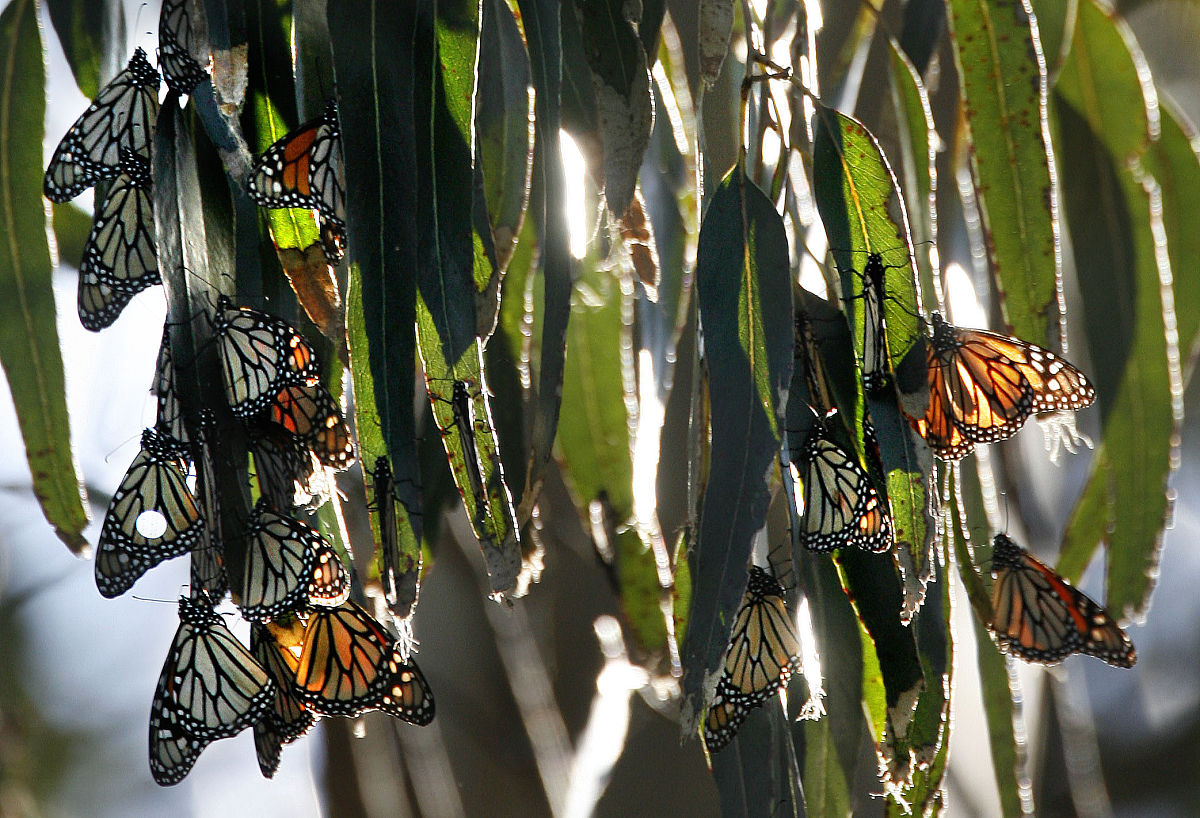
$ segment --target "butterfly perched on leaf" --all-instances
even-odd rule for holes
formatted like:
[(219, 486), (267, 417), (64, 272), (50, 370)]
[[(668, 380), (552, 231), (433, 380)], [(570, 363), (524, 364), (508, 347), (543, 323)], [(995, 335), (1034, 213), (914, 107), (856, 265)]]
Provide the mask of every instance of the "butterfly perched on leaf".
[(1116, 667), (1131, 667), (1136, 661), (1136, 652), (1131, 641), (1106, 610), (1003, 534), (997, 534), (993, 541), (992, 570), (995, 577), (992, 596), (993, 618), (990, 629), (1001, 649), (1028, 661), (1048, 664), (1055, 663), (1074, 653), (1092, 655)]
[(198, 84), (207, 77), (207, 71), (194, 56), (207, 48), (206, 37), (201, 31), (205, 13), (202, 0), (163, 0), (159, 17), (158, 52), (158, 61), (168, 86), (182, 95), (190, 95)]
[(171, 455), (171, 449), (160, 434), (152, 429), (143, 431), (140, 452), (131, 464), (112, 498), (102, 526), (95, 558), (95, 580), (100, 593), (109, 598), (123, 594), (148, 570), (163, 561), (187, 553), (201, 538), (205, 525), (194, 497), (188, 487), (178, 463)]
[(268, 313), (246, 307), (235, 307), (227, 297), (221, 296), (218, 302), (214, 329), (218, 338), (222, 373), (227, 401), (235, 415), (246, 418), (265, 410), (281, 390), (288, 386), (316, 384), (320, 377), (320, 367), (311, 346), (291, 324)]
[(779, 691), (800, 667), (800, 648), (795, 624), (784, 603), (782, 587), (766, 570), (752, 565), (743, 599), (734, 621), (722, 675), (718, 683), (714, 699), (706, 714), (704, 724), (704, 741), (710, 752), (718, 751), (729, 743), (751, 710), (762, 705)]
[(971, 452), (976, 444), (1003, 440), (1015, 434), (1032, 414), (1064, 410), (1076, 410), (1093, 404), (1096, 392), (1084, 374), (1068, 362), (1040, 346), (1016, 338), (976, 329), (960, 329), (948, 323), (936, 312), (932, 314), (933, 336), (927, 347), (927, 368), (930, 397), (925, 417), (909, 421), (941, 460), (959, 460)]
[(305, 123), (271, 145), (253, 166), (248, 180), (248, 190), (255, 203), (268, 208), (306, 208), (319, 211), (322, 248), (331, 264), (338, 264), (344, 252), (346, 238), (344, 217), (343, 164), (340, 131), (336, 101), (331, 99), (320, 117)]
[(202, 594), (194, 598), (182, 597), (179, 603), (179, 625), (160, 675), (150, 714), (149, 761), (154, 781), (163, 786), (175, 784), (186, 776), (205, 747), (213, 741), (233, 736), (260, 720), (272, 704), (275, 686), (264, 669), (230, 631), (208, 597)]
[(135, 294), (161, 281), (158, 269), (155, 239), (155, 227), (149, 162), (143, 157), (122, 147), (120, 151), (119, 172), (101, 206), (86, 243), (79, 269), (78, 312), (82, 326), (96, 332), (112, 324)]
[(336, 607), (346, 601), (350, 592), (349, 575), (331, 545), (318, 532), (296, 519), (277, 513), (265, 499), (260, 499), (247, 523), (243, 579), (239, 592), (239, 606), (245, 618), (256, 622), (275, 619), (287, 612), (305, 608), (312, 604)]
[(308, 615), (296, 677), (296, 688), (308, 707), (322, 715), (356, 716), (368, 710), (377, 709), (408, 722), (419, 725), (429, 724), (435, 713), (433, 693), (415, 661), (405, 657), (398, 641), (380, 624), (356, 603), (348, 602), (337, 608), (318, 608)]
[(250, 649), (253, 656), (265, 670), (275, 685), (271, 706), (253, 728), (257, 759), (263, 776), (271, 779), (278, 768), (283, 745), (294, 741), (306, 732), (318, 719), (295, 690), (295, 678), (303, 642), (304, 624), (294, 617), (283, 621), (267, 624), (253, 623), (250, 634)]
[(93, 102), (68, 130), (56, 148), (45, 173), (43, 188), (46, 197), (57, 203), (67, 202), (98, 182), (118, 176), (122, 149), (136, 154), (149, 155), (149, 146), (159, 108), (158, 93), (160, 77), (148, 60), (143, 49), (137, 48), (129, 61), (127, 67), (102, 88)]
[(851, 546), (874, 552), (884, 552), (892, 546), (892, 521), (885, 502), (873, 485), (870, 477), (853, 455), (832, 440), (825, 429), (826, 420), (816, 420), (809, 431), (799, 453), (797, 474), (803, 483), (803, 511), (799, 540), (811, 551), (828, 551)]

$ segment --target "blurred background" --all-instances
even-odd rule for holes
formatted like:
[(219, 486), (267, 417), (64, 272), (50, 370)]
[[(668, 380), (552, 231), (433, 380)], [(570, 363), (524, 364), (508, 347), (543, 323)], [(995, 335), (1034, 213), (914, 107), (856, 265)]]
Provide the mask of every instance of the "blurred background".
[[(508, 609), (488, 601), (478, 553), (460, 508), (451, 512), (440, 534), (416, 622), (422, 667), (438, 697), (438, 718), (420, 730), (373, 714), (356, 721), (329, 720), (286, 750), (274, 781), (260, 778), (250, 732), (211, 745), (182, 784), (162, 789), (150, 780), (146, 761), (147, 719), (156, 680), (176, 626), (175, 601), (188, 581), (184, 560), (166, 563), (139, 582), (134, 595), (104, 601), (94, 586), (91, 561), (73, 558), (47, 525), (34, 498), (7, 386), (0, 390), (0, 543), (0, 816), (454, 815), (716, 815), (719, 802), (697, 741), (681, 742), (674, 703), (627, 659), (617, 626), (618, 602), (561, 480), (552, 474), (543, 507), (544, 573), (529, 595)], [(1200, 594), (1200, 462), (1196, 459), (1200, 398), (1194, 383), (1186, 391), (1181, 466), (1173, 476), (1174, 518), (1163, 539), (1158, 581), (1146, 619), (1129, 627), (1140, 661), (1128, 672), (1077, 656), (1050, 670), (1015, 664), (1011, 681), (1020, 692), (1030, 786), (1041, 816), (1186, 816), (1200, 814)], [(64, 262), (55, 277), (73, 440), (91, 503), (93, 543), (109, 497), (137, 450), (140, 430), (155, 419), (151, 384), (164, 308), (158, 288), (139, 295), (114, 327), (100, 335), (85, 332), (74, 315), (76, 270)], [(958, 816), (999, 815), (972, 651), (974, 629), (965, 602), (955, 599), (956, 640), (959, 644), (946, 814)], [(1126, 4), (1122, 10), (1146, 52), (1157, 81), (1193, 122), (1200, 121), (1200, 2), (1160, 0)], [(1048, 558), (1087, 472), (1084, 454), (1051, 466), (1041, 455), (1027, 458), (1032, 489), (1007, 511), (1037, 532), (1030, 550)], [(87, 102), (75, 86), (42, 8), (50, 80), (45, 158)], [(125, 3), (136, 44), (153, 54), (158, 4)], [(570, 215), (579, 247), (586, 247), (595, 216), (581, 192)], [(828, 30), (844, 29), (855, 3), (829, 2), (823, 12)], [(1010, 446), (1036, 455), (1042, 444), (1038, 430), (1028, 429)], [(1101, 565), (1086, 573), (1082, 589), (1103, 599)], [(688, 32), (689, 10), (684, 2), (668, 4), (679, 31)], [(943, 227), (943, 244), (964, 247), (952, 223)], [(968, 275), (955, 303), (971, 304)], [(1082, 414), (1080, 427), (1095, 434), (1098, 420)], [(579, 166), (568, 168), (567, 181), (582, 179)], [(960, 263), (947, 251), (943, 264)]]

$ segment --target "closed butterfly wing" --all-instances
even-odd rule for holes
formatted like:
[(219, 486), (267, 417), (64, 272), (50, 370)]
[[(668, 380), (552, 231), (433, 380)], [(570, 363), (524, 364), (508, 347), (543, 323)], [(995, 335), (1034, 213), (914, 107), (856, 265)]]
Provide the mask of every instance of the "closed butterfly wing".
[(68, 130), (57, 147), (45, 174), (43, 189), (47, 198), (60, 203), (68, 201), (99, 181), (115, 177), (119, 171), (121, 148), (144, 155), (149, 154), (149, 144), (158, 111), (159, 75), (148, 61), (144, 50), (137, 48), (125, 69), (103, 88), (89, 107)]
[(887, 551), (892, 545), (892, 531), (890, 515), (866, 472), (852, 456), (826, 436), (817, 422), (805, 440), (800, 457), (804, 505), (800, 536), (801, 541), (809, 550), (830, 551), (840, 547), (854, 546), (873, 552)]
[(348, 468), (355, 460), (352, 436), (340, 409), (322, 384), (287, 386), (275, 395), (264, 417), (273, 426), (283, 430), (295, 440), (306, 446), (321, 464), (337, 470)]
[(215, 324), (227, 401), (236, 416), (247, 418), (266, 409), (280, 390), (290, 385), (312, 385), (319, 381), (320, 369), (311, 347), (299, 332), (285, 321), (267, 313), (249, 308), (235, 308), (223, 295), (218, 303), (217, 317)]
[(157, 401), (156, 430), (169, 447), (173, 456), (182, 459), (190, 459), (190, 438), (184, 420), (182, 407), (179, 401), (175, 380), (175, 370), (171, 348), (169, 325), (165, 326), (156, 365), (156, 372), (153, 389)]
[(160, 11), (158, 61), (168, 86), (182, 95), (190, 95), (198, 84), (207, 77), (207, 72), (195, 56), (206, 50), (206, 37), (203, 32), (204, 10), (202, 0), (164, 0)]
[(132, 293), (115, 288), (112, 284), (101, 279), (95, 270), (81, 270), (78, 285), (77, 310), (81, 324), (85, 329), (95, 332), (110, 326), (119, 316), (125, 307), (133, 297)]
[(1018, 546), (1003, 533), (994, 538), (993, 561), (993, 618), (991, 630), (1002, 650), (1031, 662), (1053, 664), (1073, 653), (1092, 655), (1114, 666), (1131, 667), (1136, 661), (1136, 652), (1129, 638), (1104, 609), (1048, 567)]
[(257, 758), (262, 774), (270, 779), (277, 770), (283, 745), (290, 743), (308, 731), (317, 718), (296, 692), (294, 687), (304, 629), (302, 623), (294, 619), (270, 625), (252, 624), (250, 638), (251, 652), (275, 684), (273, 704), (253, 728)]
[(213, 741), (232, 736), (260, 720), (271, 704), (275, 687), (267, 673), (227, 628), (206, 597), (180, 600), (180, 623), (162, 670), (151, 709), (149, 737), (150, 768), (155, 781), (164, 786), (175, 784), (186, 776), (205, 747)]
[(142, 439), (142, 450), (134, 460), (111, 500), (101, 531), (95, 559), (95, 576), (98, 589), (105, 597), (114, 597), (128, 590), (141, 575), (161, 561), (187, 553), (200, 538), (204, 528), (198, 507), (184, 480), (183, 475), (160, 436), (152, 430), (145, 430)]
[(722, 749), (730, 742), (751, 709), (760, 706), (777, 693), (800, 667), (800, 647), (795, 624), (784, 603), (782, 590), (774, 578), (760, 567), (752, 565), (746, 591), (734, 622), (723, 671), (714, 699), (705, 717), (705, 744), (713, 752)]
[(433, 694), (415, 661), (404, 658), (398, 643), (380, 624), (352, 601), (336, 609), (317, 609), (310, 615), (304, 637), (304, 646), (296, 676), (297, 690), (314, 713), (353, 716), (374, 708), (417, 725), (429, 724), (435, 713)]

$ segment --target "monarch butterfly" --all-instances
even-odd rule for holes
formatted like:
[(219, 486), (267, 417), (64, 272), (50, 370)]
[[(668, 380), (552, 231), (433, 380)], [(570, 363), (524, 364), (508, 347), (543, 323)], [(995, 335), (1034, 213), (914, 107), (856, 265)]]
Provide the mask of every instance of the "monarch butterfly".
[(311, 385), (294, 385), (283, 388), (274, 397), (264, 416), (269, 425), (284, 430), (291, 438), (307, 447), (321, 464), (339, 470), (349, 467), (355, 458), (351, 435), (340, 409), (324, 387), (318, 383)]
[(95, 560), (95, 576), (97, 587), (103, 596), (110, 598), (123, 594), (148, 570), (163, 561), (186, 553), (201, 537), (205, 524), (177, 463), (161, 435), (152, 429), (143, 431), (140, 453), (134, 459), (112, 498), (101, 529)]
[(432, 691), (414, 660), (405, 660), (399, 644), (379, 623), (352, 601), (334, 609), (318, 609), (309, 616), (304, 635), (304, 643), (296, 673), (296, 688), (307, 705), (317, 714), (354, 716), (375, 708), (413, 724), (426, 725), (434, 718), (435, 708)]
[(149, 164), (143, 157), (122, 149), (119, 174), (103, 203), (87, 240), (80, 268), (78, 311), (82, 326), (96, 332), (112, 324), (133, 295), (160, 282), (157, 264)]
[(190, 459), (189, 435), (185, 423), (175, 384), (175, 371), (171, 349), (169, 325), (164, 325), (163, 336), (157, 360), (153, 391), (156, 397), (157, 409), (155, 429), (170, 449), (172, 456), (182, 460)]
[(99, 181), (115, 177), (119, 171), (120, 152), (122, 148), (137, 153), (148, 153), (151, 134), (158, 111), (159, 74), (149, 63), (143, 49), (137, 48), (125, 69), (103, 88), (89, 107), (68, 130), (56, 148), (45, 174), (43, 187), (45, 195), (54, 202), (65, 203)]
[(320, 505), (330, 492), (322, 483), (329, 482), (313, 480), (317, 466), (310, 451), (303, 443), (293, 438), (281, 429), (264, 423), (257, 425), (250, 439), (250, 447), (254, 460), (254, 469), (260, 492), (275, 508), (285, 509), (307, 504)]
[(219, 347), (226, 398), (235, 415), (245, 418), (260, 412), (267, 408), (280, 390), (289, 385), (316, 384), (320, 376), (319, 366), (311, 347), (299, 332), (284, 320), (264, 312), (245, 307), (235, 308), (226, 296), (220, 296), (214, 328), (219, 340)]
[(876, 553), (886, 551), (892, 544), (891, 518), (884, 501), (873, 486), (870, 478), (854, 457), (826, 436), (822, 420), (816, 420), (805, 439), (800, 455), (804, 507), (800, 540), (811, 551), (830, 551), (840, 547), (855, 546)]
[(193, 598), (181, 597), (179, 604), (180, 623), (160, 675), (150, 714), (149, 741), (149, 763), (154, 780), (161, 786), (176, 784), (185, 777), (204, 748), (213, 741), (232, 736), (261, 719), (271, 704), (276, 687), (266, 672), (228, 629), (206, 595)]
[(345, 232), (342, 178), (343, 166), (340, 131), (336, 101), (331, 99), (320, 117), (305, 123), (270, 146), (251, 169), (248, 185), (249, 194), (256, 203), (267, 208), (309, 208), (320, 212), (322, 246), (330, 262), (336, 265), (344, 252)]
[(864, 336), (862, 373), (864, 389), (870, 394), (876, 394), (887, 384), (890, 377), (888, 343), (884, 318), (885, 286), (885, 267), (880, 253), (869, 253), (863, 272), (863, 287), (862, 291)]
[(1032, 413), (1079, 409), (1094, 403), (1095, 391), (1084, 374), (1068, 362), (1036, 344), (982, 330), (952, 327), (936, 312), (932, 314), (933, 338), (926, 351), (930, 399), (924, 418), (909, 420), (940, 460), (960, 460), (972, 451), (975, 444), (1003, 440), (1015, 434)]
[[(454, 380), (452, 388), (451, 397), (448, 401), (433, 388), (433, 379), (427, 379), (427, 390), (432, 401), (448, 402), (451, 406), (454, 427), (458, 434), (464, 457), (464, 466), (471, 489), (479, 503), (486, 504), (484, 482), (475, 435), (475, 417), (470, 384), (464, 380)], [(439, 429), (444, 437), (449, 434), (449, 429)], [(460, 490), (466, 489), (460, 485)]]
[(273, 704), (253, 728), (257, 759), (263, 776), (271, 779), (277, 770), (283, 745), (292, 742), (305, 733), (316, 722), (316, 717), (296, 692), (294, 686), (295, 676), (299, 661), (298, 653), (303, 643), (303, 625), (294, 617), (287, 621), (266, 625), (255, 623), (251, 625), (250, 638), (251, 653), (275, 684)]
[(346, 601), (350, 591), (349, 575), (332, 547), (319, 533), (299, 521), (274, 512), (265, 499), (260, 499), (247, 523), (245, 559), (239, 606), (245, 618), (254, 621), (270, 620), (310, 603), (335, 607)]
[(794, 622), (784, 603), (782, 589), (774, 578), (759, 566), (752, 566), (743, 600), (735, 619), (722, 673), (713, 702), (706, 715), (704, 730), (705, 744), (711, 752), (719, 751), (730, 742), (751, 709), (760, 706), (773, 696), (799, 669), (799, 642)]
[(997, 534), (993, 541), (993, 618), (991, 629), (1001, 649), (1028, 661), (1048, 664), (1055, 663), (1073, 653), (1090, 654), (1114, 666), (1131, 667), (1136, 661), (1136, 652), (1130, 639), (1103, 608), (1003, 534)]
[(380, 456), (376, 458), (375, 467), (370, 473), (374, 498), (374, 506), (379, 518), (379, 530), (381, 541), (382, 568), (380, 578), (387, 601), (393, 606), (399, 601), (399, 594), (398, 580), (401, 574), (399, 566), (399, 547), (397, 541), (395, 504), (396, 500), (394, 477), (387, 456)]
[(159, 36), (158, 61), (168, 86), (182, 95), (190, 95), (198, 84), (207, 77), (207, 72), (194, 57), (205, 38), (201, 34), (196, 22), (203, 22), (203, 11), (197, 8), (195, 16), (188, 7), (188, 0), (163, 0), (159, 21)]

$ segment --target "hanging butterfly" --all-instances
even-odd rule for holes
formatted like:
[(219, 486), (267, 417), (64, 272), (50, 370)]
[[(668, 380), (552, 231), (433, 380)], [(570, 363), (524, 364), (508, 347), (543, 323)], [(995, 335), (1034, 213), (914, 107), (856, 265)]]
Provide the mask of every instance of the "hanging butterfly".
[(343, 192), (343, 165), (337, 102), (331, 99), (320, 117), (305, 123), (271, 145), (255, 164), (250, 173), (248, 189), (252, 199), (259, 205), (269, 208), (307, 208), (319, 211), (322, 246), (330, 263), (337, 264), (344, 253), (345, 235)]
[(158, 99), (159, 75), (150, 64), (143, 49), (137, 48), (125, 69), (103, 88), (89, 107), (68, 130), (56, 148), (45, 174), (43, 188), (46, 198), (63, 204), (99, 181), (118, 176), (121, 148), (148, 156), (150, 141), (159, 106)]
[(312, 604), (336, 607), (348, 599), (350, 591), (349, 575), (332, 547), (319, 533), (301, 522), (274, 512), (265, 499), (260, 499), (247, 522), (245, 556), (238, 605), (244, 617), (252, 621), (272, 620), (290, 611), (298, 610)]
[(961, 329), (949, 324), (936, 312), (932, 314), (933, 338), (926, 351), (930, 398), (925, 418), (909, 420), (940, 460), (959, 460), (971, 452), (976, 444), (1002, 440), (1015, 435), (1031, 414), (1063, 410), (1076, 410), (1093, 404), (1096, 392), (1082, 372), (1053, 353), (1037, 345), (1015, 338), (975, 329)]
[(201, 34), (198, 24), (204, 21), (204, 8), (189, 8), (194, 4), (193, 0), (163, 0), (159, 21), (158, 62), (168, 86), (182, 95), (190, 95), (198, 84), (209, 75), (192, 54), (199, 53), (207, 38)]
[(370, 709), (377, 709), (418, 726), (428, 724), (434, 716), (435, 708), (432, 691), (414, 660), (405, 659), (399, 643), (373, 618), (352, 601), (334, 609), (317, 609), (308, 617), (296, 679), (297, 690), (308, 706), (317, 714), (355, 716)]
[(140, 452), (133, 461), (112, 498), (101, 529), (95, 560), (95, 576), (97, 587), (103, 596), (110, 598), (123, 594), (147, 571), (162, 561), (185, 554), (200, 539), (205, 526), (196, 503), (168, 446), (158, 432), (148, 429), (143, 432)]
[(190, 438), (184, 421), (182, 408), (179, 401), (175, 381), (175, 370), (171, 348), (169, 325), (164, 325), (164, 330), (156, 365), (156, 371), (153, 389), (157, 403), (157, 411), (155, 428), (160, 437), (169, 448), (173, 457), (180, 460), (190, 460)]
[(990, 628), (1001, 649), (1028, 661), (1046, 664), (1056, 663), (1072, 653), (1089, 654), (1117, 667), (1131, 667), (1136, 661), (1136, 652), (1130, 639), (1103, 608), (1003, 534), (997, 534), (993, 541), (992, 569), (995, 578), (992, 597), (993, 619)]
[(416, 565), (410, 557), (404, 570), (400, 566), (401, 557), (397, 535), (396, 496), (394, 476), (387, 456), (379, 456), (376, 460), (374, 469), (369, 471), (374, 501), (372, 508), (377, 513), (380, 539), (379, 553), (381, 557), (380, 579), (387, 602), (392, 606), (398, 605), (400, 596), (399, 579), (403, 576), (415, 583), (420, 570), (420, 550), (417, 551)]
[(329, 494), (313, 479), (317, 465), (309, 449), (303, 444), (278, 427), (265, 423), (256, 425), (250, 439), (250, 450), (253, 457), (254, 469), (261, 496), (266, 497), (274, 508), (287, 509), (312, 503), (322, 504), (321, 498)]
[(214, 740), (233, 736), (261, 719), (272, 704), (275, 688), (267, 673), (229, 630), (207, 595), (194, 598), (181, 597), (179, 604), (180, 623), (160, 675), (150, 714), (149, 743), (149, 763), (154, 780), (161, 786), (176, 784), (186, 776), (205, 747)]
[(264, 624), (252, 623), (250, 634), (250, 651), (274, 683), (274, 696), (271, 706), (253, 728), (257, 759), (263, 776), (271, 779), (278, 768), (283, 745), (293, 742), (307, 731), (318, 719), (294, 689), (295, 677), (303, 641), (304, 625), (292, 616), (285, 621)]
[(119, 174), (109, 190), (87, 240), (79, 270), (78, 312), (82, 326), (96, 332), (112, 324), (133, 295), (161, 281), (157, 266), (154, 220), (149, 163), (142, 157), (123, 148), (120, 152)]
[(264, 422), (268, 428), (282, 429), (294, 440), (305, 446), (321, 464), (337, 470), (348, 468), (355, 460), (352, 436), (340, 409), (321, 383), (311, 385), (296, 385), (285, 387), (278, 392), (254, 428), (260, 428)]
[(782, 589), (774, 578), (761, 567), (752, 565), (743, 600), (734, 621), (722, 675), (704, 721), (704, 739), (709, 752), (717, 752), (729, 743), (751, 710), (762, 705), (778, 692), (800, 668), (800, 648), (795, 624), (785, 605)]
[(221, 600), (230, 588), (225, 563), (223, 521), (217, 482), (215, 457), (217, 450), (215, 439), (217, 424), (215, 413), (211, 409), (203, 408), (197, 414), (196, 431), (198, 453), (196, 478), (197, 496), (206, 524), (201, 539), (192, 547), (190, 583), (193, 590), (201, 590), (214, 600)]
[(798, 472), (803, 484), (803, 514), (799, 540), (811, 551), (826, 551), (852, 546), (876, 553), (886, 551), (892, 546), (892, 522), (885, 503), (872, 484), (870, 477), (854, 457), (831, 439), (822, 425), (827, 421), (816, 420), (810, 429), (801, 448)]
[(235, 308), (227, 297), (222, 295), (218, 301), (214, 330), (219, 339), (219, 349), (227, 401), (236, 416), (246, 418), (263, 411), (271, 404), (280, 390), (289, 385), (308, 385), (318, 383), (320, 376), (319, 365), (311, 347), (299, 332), (284, 320), (264, 312), (245, 307)]

